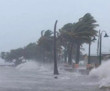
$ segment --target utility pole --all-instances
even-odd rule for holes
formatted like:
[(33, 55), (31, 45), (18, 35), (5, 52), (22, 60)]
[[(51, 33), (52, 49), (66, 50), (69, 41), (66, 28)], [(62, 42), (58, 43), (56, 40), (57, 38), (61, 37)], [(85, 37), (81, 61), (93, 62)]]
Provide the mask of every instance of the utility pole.
[(56, 45), (56, 31), (57, 19), (54, 26), (54, 75), (58, 75), (59, 74), (57, 64), (57, 58)]

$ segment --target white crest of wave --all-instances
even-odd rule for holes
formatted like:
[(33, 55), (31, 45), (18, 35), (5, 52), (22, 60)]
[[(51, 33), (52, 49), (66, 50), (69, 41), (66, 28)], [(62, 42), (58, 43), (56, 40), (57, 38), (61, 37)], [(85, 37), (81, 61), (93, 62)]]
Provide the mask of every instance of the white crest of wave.
[(5, 62), (5, 60), (1, 58), (0, 59), (0, 65), (9, 66), (10, 64), (10, 66), (15, 64), (13, 63)]
[(100, 64), (102, 65), (97, 68), (95, 68), (90, 72), (89, 76), (94, 77), (98, 77), (100, 81), (99, 82), (99, 86), (100, 88), (105, 87), (109, 87), (110, 89), (110, 60), (107, 61), (102, 64)]
[(36, 62), (37, 61), (31, 61), (33, 60), (29, 61), (25, 61), (27, 62), (21, 64), (16, 67), (16, 69), (23, 71), (43, 71), (48, 69), (42, 65), (41, 64)]

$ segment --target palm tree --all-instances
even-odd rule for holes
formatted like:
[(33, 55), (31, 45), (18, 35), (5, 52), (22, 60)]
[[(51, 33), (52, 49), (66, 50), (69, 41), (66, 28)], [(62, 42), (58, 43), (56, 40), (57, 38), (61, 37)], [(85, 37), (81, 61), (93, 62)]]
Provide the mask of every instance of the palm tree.
[(61, 30), (60, 28), (60, 34), (61, 38), (65, 39), (66, 41), (64, 42), (68, 42), (68, 48), (69, 52), (68, 53), (69, 57), (68, 60), (71, 65), (72, 59), (72, 55), (71, 57), (72, 53), (72, 51), (73, 45), (76, 49), (76, 64), (80, 63), (79, 62), (80, 48), (80, 47), (83, 43), (87, 43), (89, 42), (91, 37), (96, 36), (97, 32), (95, 29), (98, 25), (97, 26), (95, 19), (90, 15), (92, 14), (88, 13), (86, 14), (81, 18), (80, 18), (78, 22), (74, 23), (69, 23), (63, 26)]
[(38, 43), (39, 48), (40, 47), (42, 54), (43, 61), (45, 62), (45, 60), (49, 60), (47, 61), (52, 60), (53, 54), (53, 35), (52, 37), (53, 32), (50, 30), (43, 31), (45, 30), (41, 31), (41, 36), (37, 43)]
[[(76, 42), (74, 38), (72, 37), (75, 37), (71, 34), (73, 34), (73, 28), (74, 24), (70, 23), (66, 24), (62, 27), (62, 30), (61, 28), (59, 32), (61, 33), (60, 34), (62, 41), (61, 40), (63, 47), (64, 45), (65, 51), (65, 53), (68, 58), (68, 63), (71, 64), (72, 62), (73, 46), (74, 48), (75, 46), (75, 42)], [(67, 59), (66, 57), (65, 59)]]
[(75, 32), (77, 32), (76, 36), (77, 35), (78, 36), (77, 43), (77, 50), (76, 63), (77, 65), (79, 62), (80, 48), (81, 43), (82, 44), (85, 43), (89, 43), (91, 41), (91, 37), (96, 36), (97, 35), (97, 31), (95, 29), (98, 25), (97, 23), (96, 25), (96, 20), (92, 17), (90, 13), (85, 14), (82, 18), (80, 18), (77, 24), (75, 25), (77, 26), (75, 30)]

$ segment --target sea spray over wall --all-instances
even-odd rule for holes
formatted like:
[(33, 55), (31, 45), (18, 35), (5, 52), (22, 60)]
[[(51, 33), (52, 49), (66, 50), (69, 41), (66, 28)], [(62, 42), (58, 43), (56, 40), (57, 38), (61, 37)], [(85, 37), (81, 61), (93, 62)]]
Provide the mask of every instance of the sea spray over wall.
[(94, 77), (98, 77), (100, 81), (99, 82), (99, 86), (100, 88), (105, 87), (110, 87), (110, 60), (107, 61), (102, 64), (100, 64), (102, 65), (97, 68), (95, 68), (92, 70), (91, 71), (89, 75), (89, 76)]
[(48, 67), (44, 66), (44, 65), (39, 63), (35, 61), (29, 60), (30, 61), (26, 61), (26, 62), (21, 64), (16, 67), (16, 69), (23, 71), (48, 71), (50, 69)]
[[(26, 62), (21, 64), (16, 67), (16, 69), (25, 72), (23, 71), (31, 72), (35, 72), (35, 73), (39, 72), (43, 74), (52, 75), (53, 73), (53, 64), (45, 64), (39, 63), (35, 61), (29, 60), (30, 61), (26, 61)], [(60, 71), (59, 79), (63, 79), (61, 80), (65, 79), (69, 79), (74, 76), (77, 77), (81, 76), (82, 75), (78, 72), (71, 72), (64, 70), (64, 66), (63, 65), (59, 65), (59, 73)]]
[(0, 58), (0, 65), (9, 66), (15, 65), (13, 64), (15, 63), (4, 62), (6, 61)]

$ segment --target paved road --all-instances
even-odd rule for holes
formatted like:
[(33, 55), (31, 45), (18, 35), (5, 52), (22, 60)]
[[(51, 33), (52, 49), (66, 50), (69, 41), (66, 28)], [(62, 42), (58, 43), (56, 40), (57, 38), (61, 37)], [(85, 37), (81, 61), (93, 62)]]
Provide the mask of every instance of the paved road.
[(58, 79), (54, 79), (54, 76), (52, 75), (52, 71), (38, 70), (31, 72), (33, 71), (20, 71), (16, 69), (13, 67), (0, 67), (0, 91), (102, 91), (102, 90), (98, 88), (98, 79), (94, 78), (90, 78), (90, 77), (86, 75), (82, 75), (78, 73), (73, 73), (64, 71), (60, 71), (61, 73), (58, 77)]

